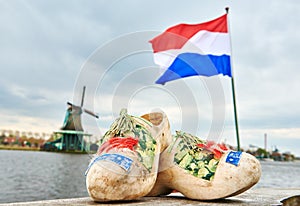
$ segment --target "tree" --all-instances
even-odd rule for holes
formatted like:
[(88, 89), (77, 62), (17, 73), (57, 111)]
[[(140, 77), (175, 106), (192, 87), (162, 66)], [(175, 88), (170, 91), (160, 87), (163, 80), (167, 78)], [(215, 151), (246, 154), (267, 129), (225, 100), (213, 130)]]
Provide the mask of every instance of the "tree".
[(259, 148), (258, 148), (256, 152), (256, 153), (259, 157), (266, 158), (268, 157), (268, 153), (265, 149)]

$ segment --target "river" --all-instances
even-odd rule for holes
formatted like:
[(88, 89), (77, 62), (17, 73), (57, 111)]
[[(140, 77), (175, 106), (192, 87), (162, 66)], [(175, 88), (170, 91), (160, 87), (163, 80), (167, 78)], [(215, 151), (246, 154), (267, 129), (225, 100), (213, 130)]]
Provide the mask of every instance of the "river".
[[(23, 151), (18, 151), (0, 150), (0, 203), (54, 199), (63, 198), (84, 197), (88, 196), (85, 185), (85, 178), (84, 174), (90, 159), (89, 154), (77, 154), (55, 153), (45, 152)], [(267, 162), (261, 162), (262, 168), (262, 176), (260, 182), (253, 187), (282, 188), (300, 188), (300, 181), (298, 177), (300, 173), (300, 162)]]

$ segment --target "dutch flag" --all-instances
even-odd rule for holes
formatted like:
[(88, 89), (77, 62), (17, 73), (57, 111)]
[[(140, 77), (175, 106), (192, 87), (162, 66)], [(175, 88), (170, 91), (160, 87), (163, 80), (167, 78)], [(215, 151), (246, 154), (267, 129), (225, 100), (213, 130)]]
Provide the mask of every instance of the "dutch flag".
[(154, 62), (165, 70), (164, 72), (156, 82), (158, 84), (165, 84), (166, 82), (186, 77), (198, 75), (205, 76), (212, 76), (220, 74), (226, 75), (232, 77), (231, 71), (230, 56), (231, 51), (230, 44), (230, 37), (228, 32), (227, 19), (227, 14), (224, 15), (211, 21), (198, 24), (180, 24), (172, 27), (150, 41), (151, 42), (154, 54)]

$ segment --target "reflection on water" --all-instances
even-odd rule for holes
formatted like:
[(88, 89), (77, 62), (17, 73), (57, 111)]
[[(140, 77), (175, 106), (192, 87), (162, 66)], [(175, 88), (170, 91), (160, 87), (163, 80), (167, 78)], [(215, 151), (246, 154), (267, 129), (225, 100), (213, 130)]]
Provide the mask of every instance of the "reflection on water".
[(10, 151), (0, 150), (0, 179), (1, 177), (0, 186), (1, 190), (0, 195), (0, 202), (11, 202), (37, 200), (52, 199), (62, 198), (81, 197), (88, 196), (85, 186), (85, 178), (84, 173), (89, 162), (90, 157), (86, 154), (81, 155), (77, 154), (50, 153), (44, 152), (20, 151)]
[[(84, 173), (88, 165), (90, 158), (90, 156), (86, 154), (81, 155), (77, 154), (69, 154), (25, 151), (12, 151), (0, 150), (0, 203), (41, 200), (62, 198), (83, 197), (88, 196), (85, 185), (85, 178)], [(300, 188), (300, 182), (298, 176), (300, 173), (300, 162), (261, 162), (262, 168), (262, 177), (259, 183), (253, 187), (256, 188), (263, 187)]]
[(265, 161), (261, 161), (262, 172), (262, 176), (260, 182), (254, 187), (275, 188), (300, 188), (300, 181), (298, 177), (300, 173), (300, 163), (299, 161), (291, 162)]

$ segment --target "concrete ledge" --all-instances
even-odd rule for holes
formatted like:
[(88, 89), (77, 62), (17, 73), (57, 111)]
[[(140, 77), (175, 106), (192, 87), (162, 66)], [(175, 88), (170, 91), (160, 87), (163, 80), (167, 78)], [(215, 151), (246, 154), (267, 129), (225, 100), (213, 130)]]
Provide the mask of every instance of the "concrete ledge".
[(214, 201), (197, 201), (188, 199), (184, 197), (179, 193), (174, 193), (171, 195), (159, 197), (143, 197), (137, 200), (133, 201), (120, 202), (98, 203), (94, 202), (88, 197), (83, 198), (63, 199), (52, 200), (38, 201), (28, 202), (10, 203), (0, 204), (0, 206), (14, 206), (12, 205), (21, 206), (29, 206), (52, 205), (76, 205), (80, 206), (91, 205), (112, 205), (116, 206), (121, 205), (157, 205), (157, 204), (166, 206), (187, 205), (208, 205), (212, 206), (216, 205), (220, 206), (229, 204), (232, 205), (283, 205), (280, 201), (286, 198), (298, 195), (300, 195), (300, 188), (291, 189), (269, 188), (259, 188), (257, 189), (251, 189), (237, 196), (225, 199), (218, 200)]

